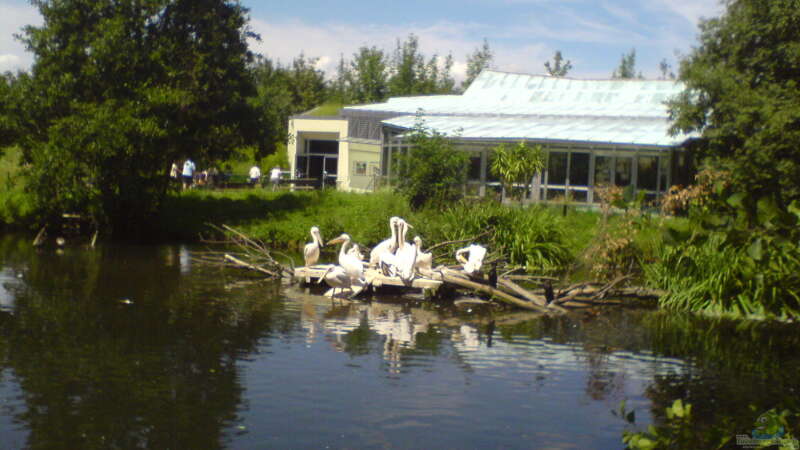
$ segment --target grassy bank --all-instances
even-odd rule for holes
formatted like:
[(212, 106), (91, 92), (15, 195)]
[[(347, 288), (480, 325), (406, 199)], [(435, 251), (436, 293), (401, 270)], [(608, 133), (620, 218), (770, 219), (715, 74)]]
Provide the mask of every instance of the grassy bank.
[[(308, 231), (311, 226), (319, 226), (326, 240), (346, 231), (359, 245), (372, 246), (389, 236), (388, 217), (402, 216), (415, 226), (407, 239), (419, 234), (423, 239), (423, 248), (439, 242), (466, 239), (481, 235), (480, 241), (492, 251), (508, 256), (512, 264), (526, 267), (530, 271), (554, 273), (577, 269), (587, 250), (596, 239), (601, 216), (597, 212), (572, 210), (565, 216), (561, 208), (533, 207), (526, 208), (506, 207), (490, 202), (463, 202), (444, 209), (411, 211), (403, 197), (390, 192), (367, 194), (344, 193), (330, 190), (309, 192), (272, 192), (262, 189), (210, 191), (197, 190), (176, 194), (169, 199), (160, 219), (160, 227), (168, 238), (179, 240), (195, 240), (200, 234), (209, 232), (208, 223), (231, 225), (275, 248), (299, 249), (309, 240)], [(451, 257), (452, 249), (437, 250), (437, 256)]]

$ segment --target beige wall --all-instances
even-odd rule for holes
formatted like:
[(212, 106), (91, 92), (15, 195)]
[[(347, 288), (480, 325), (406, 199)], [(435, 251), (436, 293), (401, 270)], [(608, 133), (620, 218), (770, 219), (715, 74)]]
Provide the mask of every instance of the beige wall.
[[(342, 190), (353, 191), (362, 191), (371, 190), (372, 172), (372, 167), (380, 167), (381, 141), (350, 141), (347, 134), (348, 126), (346, 119), (316, 118), (292, 118), (289, 122), (289, 131), (290, 139), (287, 145), (287, 155), (290, 162), (292, 173), (296, 172), (296, 155), (304, 150), (306, 141), (314, 139), (339, 140), (337, 187)], [(366, 165), (367, 174), (359, 174), (355, 172), (357, 163), (362, 167)]]
[[(349, 143), (349, 150), (347, 160), (348, 167), (347, 169), (348, 177), (346, 181), (347, 190), (358, 191), (369, 191), (373, 190), (373, 175), (380, 172), (381, 145), (380, 141), (368, 142), (353, 142)], [(340, 158), (340, 169), (341, 171), (343, 162)]]

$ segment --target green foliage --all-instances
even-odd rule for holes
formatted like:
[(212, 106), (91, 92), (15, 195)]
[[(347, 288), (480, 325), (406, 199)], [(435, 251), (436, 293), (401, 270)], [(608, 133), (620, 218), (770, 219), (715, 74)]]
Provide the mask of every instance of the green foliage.
[(775, 198), (769, 195), (757, 197), (754, 193), (740, 190), (741, 186), (732, 183), (729, 175), (718, 175), (702, 189), (703, 194), (693, 200), (689, 212), (691, 228), (687, 230), (670, 230), (659, 261), (646, 268), (646, 275), (652, 284), (669, 291), (660, 301), (664, 307), (743, 315), (774, 316), (785, 318), (800, 316), (800, 246), (797, 241), (800, 224), (800, 202), (794, 202), (783, 210)]
[(514, 184), (521, 184), (527, 187), (531, 182), (534, 175), (542, 171), (545, 166), (545, 155), (541, 145), (529, 146), (525, 141), (521, 141), (513, 146), (503, 143), (494, 148), (490, 168), (491, 172), (502, 180), (504, 190), (520, 199), (525, 196), (526, 187), (519, 191), (514, 189)]
[(388, 79), (389, 64), (387, 55), (381, 50), (376, 47), (368, 47), (364, 46), (359, 49), (358, 53), (354, 54), (349, 70), (346, 74), (346, 80), (348, 88), (348, 101), (356, 103), (373, 103), (385, 100), (389, 92)]
[(562, 77), (566, 76), (569, 71), (572, 67), (570, 59), (565, 62), (560, 50), (556, 50), (556, 51), (553, 57), (553, 64), (551, 65), (550, 61), (546, 61), (544, 65), (549, 75), (557, 77)]
[(778, 208), (784, 210), (794, 201), (800, 199), (800, 129), (796, 126), (800, 118), (800, 36), (796, 31), (800, 25), (800, 10), (796, 1), (733, 0), (728, 2), (724, 16), (701, 23), (700, 43), (681, 64), (679, 78), (686, 86), (685, 91), (670, 103), (674, 132), (700, 132), (701, 138), (697, 143), (697, 152), (701, 158), (715, 158), (714, 165), (730, 170), (732, 184), (752, 197), (747, 214), (754, 215), (755, 201), (763, 197), (771, 197)]
[(288, 120), (291, 115), (311, 110), (324, 102), (327, 95), (323, 72), (315, 68), (316, 59), (308, 59), (302, 54), (293, 60), (290, 66), (284, 67), (266, 58), (261, 58), (251, 67), (250, 71), (256, 87), (255, 95), (249, 98), (249, 102), (256, 110), (256, 116), (259, 121), (258, 126), (264, 129), (262, 145), (258, 146), (258, 154), (254, 156), (259, 159), (285, 145), (288, 138)]
[(635, 49), (631, 49), (629, 53), (622, 55), (620, 65), (616, 68), (612, 74), (612, 78), (617, 79), (633, 79), (635, 78), (644, 79), (640, 71), (637, 76), (635, 65), (636, 59), (636, 53)]
[(482, 71), (491, 67), (492, 62), (494, 58), (494, 52), (490, 49), (488, 41), (484, 38), (484, 40), (481, 48), (477, 48), (467, 57), (467, 66), (466, 77), (461, 86), (462, 90), (466, 90), (480, 73)]
[(463, 187), (466, 180), (466, 168), (468, 161), (468, 154), (455, 148), (451, 140), (444, 135), (426, 127), (424, 123), (419, 119), (407, 139), (411, 146), (407, 151), (396, 155), (395, 167), (398, 167), (398, 177), (396, 183), (396, 190), (408, 198), (412, 208), (418, 209), (425, 205), (444, 205), (460, 198), (463, 193)]
[[(646, 278), (652, 285), (666, 290), (667, 294), (660, 299), (660, 304), (665, 308), (743, 315), (790, 317), (800, 314), (800, 280), (797, 273), (800, 268), (800, 254), (796, 247), (789, 249), (778, 249), (769, 262), (761, 263), (756, 261), (750, 253), (756, 253), (752, 246), (744, 247), (729, 245), (724, 233), (713, 233), (703, 239), (666, 246), (659, 261), (645, 267)], [(756, 252), (764, 252), (761, 247)]]
[(452, 93), (455, 83), (451, 74), (453, 60), (451, 55), (446, 56), (443, 61), (435, 53), (426, 63), (424, 55), (419, 51), (419, 41), (417, 35), (411, 34), (402, 44), (399, 39), (393, 56), (388, 84), (390, 96), (401, 96), (427, 94), (435, 94)]
[(31, 196), (25, 192), (24, 183), (20, 175), (20, 165), (21, 151), (16, 147), (10, 147), (5, 149), (0, 149), (0, 229), (4, 226), (20, 228), (26, 228), (34, 226), (35, 212)]
[[(680, 448), (684, 445), (697, 443), (692, 424), (692, 405), (683, 403), (682, 399), (677, 399), (665, 411), (667, 418), (666, 424), (658, 427), (651, 425), (646, 432), (638, 432), (624, 431), (623, 436), (623, 441), (630, 450), (642, 450), (672, 448)], [(620, 409), (624, 411), (624, 402)], [(633, 418), (628, 422), (633, 423)]]
[[(479, 236), (478, 241), (488, 246), (491, 251), (508, 257), (510, 264), (521, 266), (531, 272), (545, 272), (552, 273), (564, 270), (572, 260), (573, 256), (564, 232), (568, 220), (544, 207), (520, 208), (511, 208), (491, 202), (468, 203), (460, 202), (443, 210), (426, 209), (414, 215), (413, 223), (417, 230), (427, 241), (438, 242), (468, 239)], [(452, 258), (452, 252), (447, 252), (446, 257)], [(579, 231), (585, 233), (590, 229), (583, 229)]]
[(51, 219), (63, 212), (80, 212), (122, 234), (140, 233), (160, 206), (168, 186), (167, 172), (172, 162), (189, 156), (199, 162), (221, 159), (238, 146), (255, 141), (260, 129), (251, 126), (254, 115), (246, 100), (254, 91), (246, 67), (250, 60), (246, 10), (236, 2), (215, 0), (193, 1), (66, 1), (34, 1), (43, 17), (43, 26), (27, 26), (21, 39), (36, 58), (31, 77), (19, 80), (22, 103), (18, 107), (21, 134), (18, 141), (29, 168), (24, 172), (42, 218)]

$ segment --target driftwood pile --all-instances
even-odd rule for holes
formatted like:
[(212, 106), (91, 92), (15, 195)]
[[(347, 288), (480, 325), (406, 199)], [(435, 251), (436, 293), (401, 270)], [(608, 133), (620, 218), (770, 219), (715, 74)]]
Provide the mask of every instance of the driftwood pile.
[[(630, 276), (622, 276), (610, 282), (584, 282), (561, 287), (554, 286), (558, 278), (514, 274), (515, 270), (499, 266), (501, 259), (486, 262), (485, 268), (492, 267), (489, 274), (480, 273), (468, 275), (457, 265), (441, 265), (430, 270), (420, 269), (416, 276), (418, 280), (447, 286), (456, 290), (465, 290), (489, 299), (473, 298), (466, 301), (477, 304), (488, 304), (498, 301), (514, 307), (548, 314), (563, 313), (569, 310), (604, 305), (620, 305), (625, 297), (639, 299), (656, 298), (662, 293), (652, 290), (627, 286)], [(249, 270), (272, 279), (288, 279), (292, 282), (305, 279), (312, 272), (302, 266), (296, 267), (290, 256), (272, 250), (262, 243), (224, 224), (219, 230), (229, 237), (223, 241), (204, 241), (215, 244), (225, 244), (234, 250), (224, 252), (210, 251), (202, 254), (195, 259), (201, 262)], [(449, 244), (461, 243), (465, 241), (452, 241), (431, 246), (430, 250)], [(411, 286), (407, 283), (391, 283), (397, 285)], [(278, 256), (283, 262), (279, 262), (273, 255)], [(537, 286), (532, 288), (524, 286)]]

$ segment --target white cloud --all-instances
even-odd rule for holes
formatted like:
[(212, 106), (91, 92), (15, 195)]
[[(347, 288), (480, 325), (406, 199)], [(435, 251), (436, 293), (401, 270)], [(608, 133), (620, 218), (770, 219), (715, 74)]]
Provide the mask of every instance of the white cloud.
[[(317, 67), (332, 75), (342, 54), (348, 61), (360, 46), (376, 46), (391, 55), (396, 46), (397, 39), (405, 40), (411, 32), (419, 37), (420, 51), (426, 56), (452, 54), (454, 61), (451, 73), (458, 82), (466, 76), (466, 57), (483, 43), (469, 36), (486, 31), (485, 26), (473, 23), (455, 23), (444, 21), (425, 26), (358, 25), (307, 23), (298, 20), (282, 23), (254, 19), (250, 22), (253, 30), (261, 35), (262, 41), (252, 43), (251, 48), (257, 52), (286, 64), (302, 52), (308, 57), (318, 57)], [(495, 56), (494, 66), (501, 70), (531, 72), (541, 72), (542, 63), (553, 52), (544, 44), (533, 44), (513, 47), (489, 41)]]
[(701, 19), (707, 19), (720, 16), (724, 12), (725, 8), (720, 0), (655, 0), (655, 3), (661, 7), (670, 11), (682, 17), (693, 25), (697, 25)]
[(14, 34), (20, 33), (23, 27), (30, 24), (34, 25), (38, 25), (42, 23), (42, 19), (37, 9), (29, 4), (21, 4), (16, 2), (0, 1), (0, 72), (22, 69), (28, 69), (32, 63), (33, 59), (32, 55), (26, 52), (24, 46), (13, 37)]

